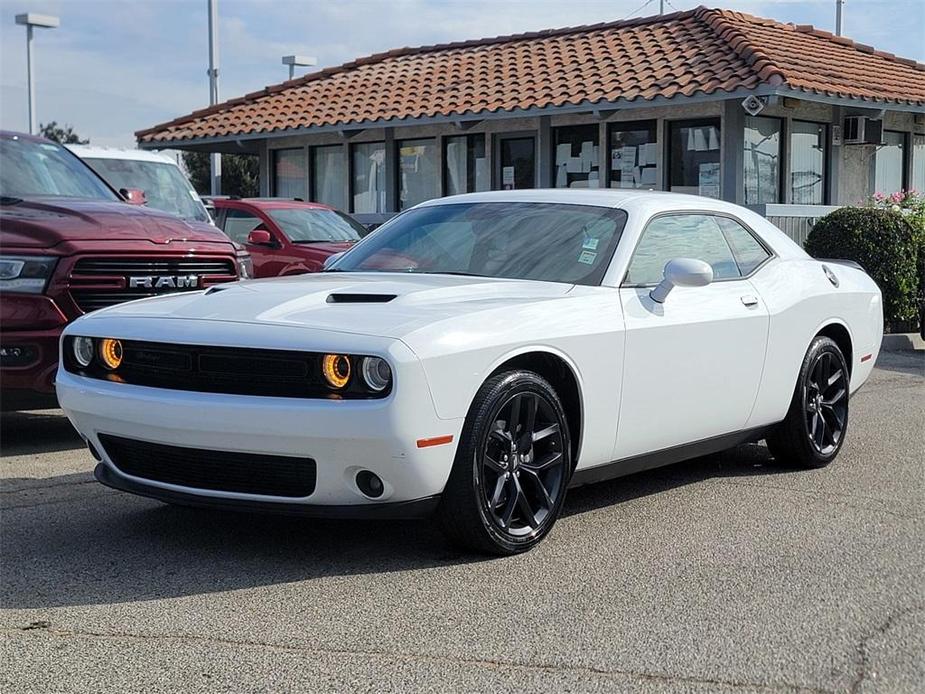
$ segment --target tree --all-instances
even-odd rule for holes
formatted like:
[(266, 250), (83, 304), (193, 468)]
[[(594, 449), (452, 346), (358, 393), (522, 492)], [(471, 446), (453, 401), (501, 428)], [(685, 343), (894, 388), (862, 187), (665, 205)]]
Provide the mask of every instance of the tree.
[(72, 126), (68, 125), (59, 126), (56, 120), (45, 124), (40, 124), (40, 129), (39, 134), (47, 139), (63, 144), (89, 144), (89, 139), (81, 139), (79, 135), (74, 131)]
[[(259, 173), (259, 163), (257, 155), (222, 154), (221, 158), (222, 166), (222, 194), (243, 197), (256, 197), (259, 193), (258, 177)], [(184, 152), (182, 156), (183, 164), (194, 187), (199, 194), (207, 196), (210, 192), (210, 154), (205, 152)]]

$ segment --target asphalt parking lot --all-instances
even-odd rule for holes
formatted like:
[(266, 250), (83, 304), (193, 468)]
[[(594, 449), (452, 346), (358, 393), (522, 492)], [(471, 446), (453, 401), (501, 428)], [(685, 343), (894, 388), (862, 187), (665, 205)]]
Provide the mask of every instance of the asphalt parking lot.
[(925, 691), (925, 361), (921, 352), (882, 354), (873, 377), (853, 401), (850, 437), (837, 462), (825, 471), (795, 472), (779, 468), (760, 444), (572, 492), (559, 525), (545, 543), (523, 557), (487, 560), (457, 553), (425, 522), (329, 522), (178, 509), (107, 490), (91, 480), (91, 458), (58, 411), (5, 415), (2, 420), (2, 547), (1, 688), (4, 692), (227, 691), (845, 691)]

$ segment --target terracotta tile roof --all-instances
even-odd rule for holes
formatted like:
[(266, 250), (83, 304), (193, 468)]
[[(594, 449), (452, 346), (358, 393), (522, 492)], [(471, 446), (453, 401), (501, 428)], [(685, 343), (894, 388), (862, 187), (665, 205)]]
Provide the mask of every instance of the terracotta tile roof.
[(432, 46), (399, 49), (359, 59), (267, 88), (135, 133), (140, 142), (150, 143), (265, 133), (317, 126), (332, 126), (420, 118), (447, 117), (604, 102), (646, 100), (728, 92), (765, 86), (783, 87), (819, 95), (925, 106), (925, 66), (810, 27), (790, 25), (737, 12), (700, 8), (668, 15)]

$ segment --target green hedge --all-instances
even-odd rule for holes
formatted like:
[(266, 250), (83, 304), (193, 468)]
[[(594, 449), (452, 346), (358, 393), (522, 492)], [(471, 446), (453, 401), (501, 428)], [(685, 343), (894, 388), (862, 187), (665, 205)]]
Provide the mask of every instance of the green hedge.
[(913, 225), (899, 212), (887, 209), (868, 207), (860, 208), (844, 207), (818, 220), (814, 226), (805, 244), (805, 250), (815, 258), (849, 259), (858, 262), (879, 286), (883, 294), (884, 318), (887, 323), (913, 320), (917, 319), (917, 296), (921, 279), (917, 267), (920, 240)]

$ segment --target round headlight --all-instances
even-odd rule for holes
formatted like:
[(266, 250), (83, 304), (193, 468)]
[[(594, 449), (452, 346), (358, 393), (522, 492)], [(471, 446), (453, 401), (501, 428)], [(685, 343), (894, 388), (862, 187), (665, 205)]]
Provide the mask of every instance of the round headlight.
[(99, 351), (102, 362), (109, 370), (114, 370), (121, 365), (123, 356), (123, 349), (120, 341), (116, 339), (106, 338), (101, 341)]
[(339, 389), (344, 387), (349, 382), (351, 371), (351, 366), (349, 357), (345, 355), (331, 354), (325, 354), (322, 363), (322, 369), (324, 377), (330, 386)]
[(93, 359), (94, 353), (94, 343), (92, 338), (79, 336), (75, 338), (73, 342), (73, 352), (75, 360), (81, 367), (85, 367), (89, 366)]
[(386, 361), (377, 357), (367, 357), (363, 359), (362, 371), (363, 379), (368, 387), (372, 390), (378, 392), (382, 391), (389, 385), (392, 376), (390, 367)]

